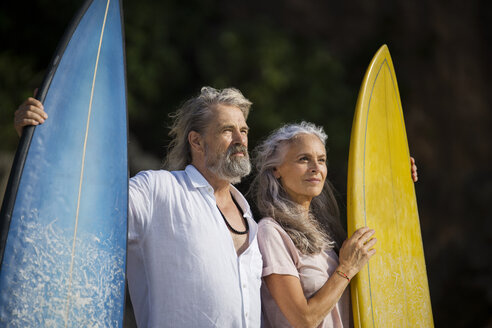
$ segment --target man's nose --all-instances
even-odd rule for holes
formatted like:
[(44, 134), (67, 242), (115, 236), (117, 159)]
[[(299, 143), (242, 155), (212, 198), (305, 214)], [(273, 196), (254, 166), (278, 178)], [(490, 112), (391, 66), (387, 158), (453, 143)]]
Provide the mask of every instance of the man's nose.
[(233, 133), (233, 138), (232, 140), (234, 144), (238, 144), (245, 145), (247, 144), (247, 136), (244, 135), (240, 130), (236, 129), (235, 129)]

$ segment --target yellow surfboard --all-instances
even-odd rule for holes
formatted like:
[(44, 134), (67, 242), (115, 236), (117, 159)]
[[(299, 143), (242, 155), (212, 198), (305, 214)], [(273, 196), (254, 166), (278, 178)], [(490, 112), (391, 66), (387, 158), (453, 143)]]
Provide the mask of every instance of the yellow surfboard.
[(376, 248), (377, 252), (363, 269), (351, 281), (352, 304), (355, 327), (433, 327), (433, 320), (414, 185), (411, 176), (410, 157), (398, 87), (392, 61), (387, 46), (383, 45), (375, 55), (366, 72), (359, 94), (352, 129), (349, 158), (348, 181), (348, 205), (347, 212), (349, 237), (358, 228), (365, 226), (375, 229), (377, 241)]

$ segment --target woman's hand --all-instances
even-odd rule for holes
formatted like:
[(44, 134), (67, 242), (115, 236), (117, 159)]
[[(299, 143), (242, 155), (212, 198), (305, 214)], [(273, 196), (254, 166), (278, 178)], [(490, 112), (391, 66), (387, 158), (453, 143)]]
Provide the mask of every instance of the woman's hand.
[(340, 250), (339, 259), (339, 270), (346, 274), (350, 280), (351, 278), (357, 274), (368, 261), (376, 252), (376, 250), (372, 248), (376, 243), (376, 238), (370, 238), (374, 235), (375, 231), (367, 227), (362, 227), (354, 232), (354, 234), (348, 239), (344, 241)]
[[(266, 285), (276, 303), (291, 325), (295, 327), (317, 327), (330, 312), (339, 300), (349, 283), (348, 281), (337, 274), (333, 273), (319, 290), (312, 296), (308, 300), (305, 296), (299, 278), (291, 275), (273, 274), (263, 277)], [(338, 270), (342, 271), (351, 279), (367, 262), (374, 254), (376, 250), (372, 249), (376, 242), (376, 238), (371, 238), (374, 233), (374, 230), (364, 227), (356, 230), (352, 237), (348, 239), (344, 242), (340, 251)]]
[(48, 117), (41, 102), (34, 98), (30, 97), (24, 101), (15, 112), (14, 121), (14, 126), (18, 135), (21, 136), (22, 132), (24, 126), (33, 125), (38, 125), (43, 123)]

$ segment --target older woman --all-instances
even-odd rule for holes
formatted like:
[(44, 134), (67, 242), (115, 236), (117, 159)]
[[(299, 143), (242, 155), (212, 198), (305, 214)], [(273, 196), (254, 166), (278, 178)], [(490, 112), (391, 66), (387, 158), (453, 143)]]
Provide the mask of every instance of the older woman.
[[(256, 164), (258, 172), (252, 187), (255, 193), (258, 209), (264, 218), (259, 222), (258, 240), (264, 263), (262, 275), (263, 279), (262, 290), (263, 318), (265, 327), (351, 327), (351, 313), (348, 286), (351, 278), (356, 275), (375, 253), (376, 238), (372, 238), (375, 231), (367, 227), (361, 228), (342, 244), (345, 233), (340, 223), (338, 209), (330, 183), (326, 178), (327, 172), (325, 142), (327, 137), (322, 128), (306, 122), (284, 126), (273, 133), (256, 149)], [(412, 161), (413, 178), (416, 182), (416, 167)]]

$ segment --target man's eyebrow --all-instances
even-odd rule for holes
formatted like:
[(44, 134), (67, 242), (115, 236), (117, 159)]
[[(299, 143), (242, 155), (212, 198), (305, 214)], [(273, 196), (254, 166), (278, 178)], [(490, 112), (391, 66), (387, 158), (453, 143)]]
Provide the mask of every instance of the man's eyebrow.
[(232, 128), (235, 127), (231, 124), (221, 124), (223, 125), (218, 125), (218, 129), (221, 130), (230, 129), (228, 128)]
[[(235, 125), (233, 124), (222, 124), (224, 125), (219, 125), (218, 128), (220, 130), (222, 130), (230, 128), (235, 128)], [(241, 130), (245, 129), (249, 131), (250, 128), (246, 125), (239, 128), (239, 130)]]

